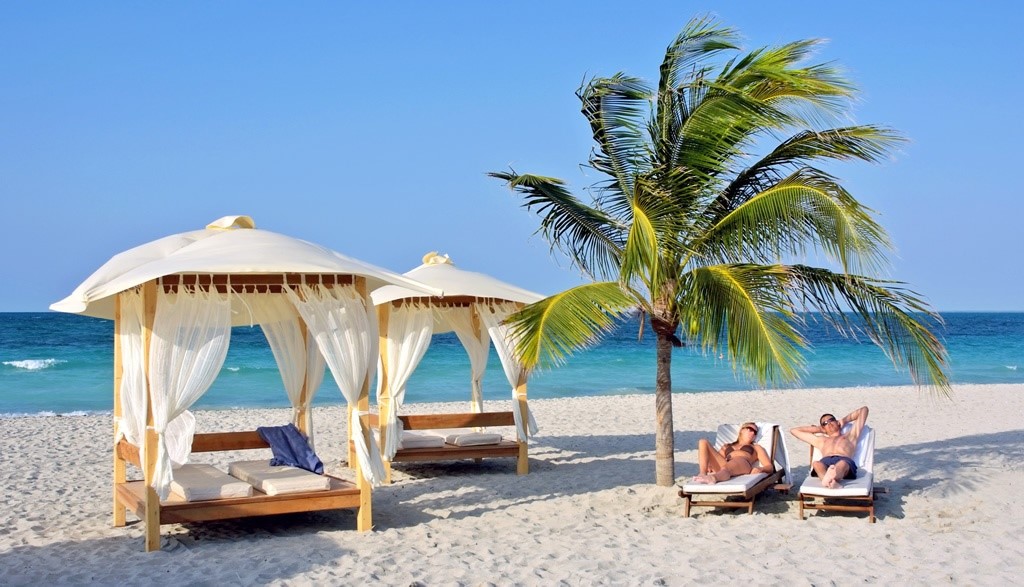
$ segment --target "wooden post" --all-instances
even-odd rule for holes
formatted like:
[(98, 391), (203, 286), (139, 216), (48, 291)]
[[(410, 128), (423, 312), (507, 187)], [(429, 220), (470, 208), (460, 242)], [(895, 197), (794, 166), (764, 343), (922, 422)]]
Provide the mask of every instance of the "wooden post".
[(114, 331), (113, 384), (114, 388), (113, 403), (113, 435), (114, 439), (113, 456), (113, 527), (123, 527), (126, 523), (126, 508), (120, 504), (117, 495), (117, 488), (119, 484), (126, 482), (126, 462), (119, 457), (117, 449), (118, 438), (120, 431), (119, 420), (122, 416), (121, 397), (120, 389), (123, 378), (122, 347), (123, 340), (120, 335), (121, 315), (121, 294), (115, 297)]
[[(357, 466), (356, 468), (357, 482), (360, 489), (360, 505), (357, 515), (357, 530), (361, 532), (370, 530), (372, 526), (372, 487)], [(365, 413), (369, 408), (370, 371), (368, 369), (364, 377), (357, 406), (358, 411)], [(367, 306), (368, 312), (372, 312), (372, 303), (367, 293), (366, 279), (360, 275), (354, 278), (356, 290)], [(360, 416), (364, 441), (367, 447), (371, 447), (372, 430), (371, 432), (368, 416)]]
[[(389, 368), (388, 359), (388, 327), (390, 315), (390, 304), (385, 303), (377, 309), (379, 329), (379, 352), (381, 368), (378, 374), (380, 390), (378, 424), (382, 454), (387, 441), (386, 423), (389, 421), (390, 413), (393, 408), (392, 399), (390, 395), (388, 372)], [(385, 483), (391, 484), (391, 460), (385, 460)]]
[(152, 280), (142, 285), (142, 297), (144, 306), (142, 332), (142, 350), (144, 365), (147, 413), (144, 446), (144, 481), (146, 490), (144, 519), (145, 531), (145, 551), (150, 552), (160, 550), (160, 506), (159, 497), (152, 485), (155, 475), (158, 439), (154, 427), (154, 415), (150, 374), (150, 350), (157, 303), (157, 280)]
[(519, 405), (519, 411), (522, 416), (520, 425), (521, 427), (522, 440), (519, 440), (519, 455), (517, 459), (517, 475), (525, 475), (529, 472), (528, 449), (529, 423), (529, 416), (527, 400), (527, 376), (525, 371), (521, 371), (517, 383), (515, 400)]

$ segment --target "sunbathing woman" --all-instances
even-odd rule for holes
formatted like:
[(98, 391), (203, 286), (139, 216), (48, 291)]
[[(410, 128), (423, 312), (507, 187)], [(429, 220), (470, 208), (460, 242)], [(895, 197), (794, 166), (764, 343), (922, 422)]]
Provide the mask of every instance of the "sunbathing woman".
[(719, 451), (715, 451), (711, 442), (706, 439), (700, 439), (698, 446), (698, 458), (701, 474), (694, 477), (691, 481), (698, 484), (714, 484), (738, 476), (753, 473), (772, 473), (774, 469), (771, 459), (766, 450), (754, 441), (759, 431), (756, 423), (748, 422), (742, 425), (735, 442), (724, 445)]

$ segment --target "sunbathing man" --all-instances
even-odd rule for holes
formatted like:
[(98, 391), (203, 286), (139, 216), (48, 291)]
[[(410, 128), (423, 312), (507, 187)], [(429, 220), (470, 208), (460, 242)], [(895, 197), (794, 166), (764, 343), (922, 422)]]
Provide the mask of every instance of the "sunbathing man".
[[(811, 464), (815, 472), (820, 478), (823, 486), (829, 488), (839, 487), (842, 479), (856, 479), (857, 467), (853, 459), (856, 445), (868, 415), (868, 408), (863, 406), (839, 420), (833, 415), (826, 413), (821, 416), (818, 426), (811, 425), (794, 428), (790, 431), (794, 436), (818, 448), (823, 457)], [(843, 426), (852, 422), (852, 426), (846, 434), (841, 433)]]

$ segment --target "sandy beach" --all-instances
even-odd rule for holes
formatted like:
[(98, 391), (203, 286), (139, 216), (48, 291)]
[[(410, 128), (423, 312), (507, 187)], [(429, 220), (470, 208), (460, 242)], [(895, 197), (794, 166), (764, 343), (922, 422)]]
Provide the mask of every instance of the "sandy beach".
[[(877, 501), (877, 524), (869, 524), (864, 516), (819, 512), (799, 521), (796, 497), (769, 492), (760, 500), (754, 514), (700, 509), (685, 519), (676, 489), (654, 486), (653, 396), (614, 396), (531, 401), (541, 432), (531, 441), (531, 474), (517, 477), (512, 459), (460, 463), (395, 465), (394, 484), (376, 489), (373, 500), (374, 531), (358, 534), (353, 510), (162, 527), (163, 551), (144, 553), (141, 527), (130, 514), (128, 528), (111, 527), (111, 429), (109, 416), (0, 418), (0, 481), (4, 505), (0, 520), (0, 584), (181, 584), (591, 585), (659, 585), (752, 583), (797, 585), (890, 584), (1010, 584), (1019, 582), (1024, 566), (1024, 544), (1019, 535), (1024, 485), (1024, 385), (962, 385), (949, 401), (909, 387), (677, 394), (674, 398), (677, 479), (696, 474), (696, 443), (722, 423), (756, 419), (791, 427), (815, 422), (822, 411), (844, 414), (866, 403), (877, 434), (875, 481), (891, 491)], [(199, 431), (241, 430), (287, 422), (288, 410), (197, 411)], [(332, 407), (315, 411), (317, 446), (329, 472), (342, 472), (343, 410)], [(786, 433), (797, 483), (807, 474), (807, 447)], [(415, 404), (417, 413), (455, 411), (464, 405)], [(508, 409), (508, 402), (493, 401), (486, 409)]]

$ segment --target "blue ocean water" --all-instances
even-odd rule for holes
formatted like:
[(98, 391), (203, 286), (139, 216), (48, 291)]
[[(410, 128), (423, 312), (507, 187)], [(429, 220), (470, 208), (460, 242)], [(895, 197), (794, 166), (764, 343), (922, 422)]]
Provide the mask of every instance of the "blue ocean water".
[[(0, 416), (110, 411), (112, 406), (112, 354), (113, 322), (59, 313), (0, 313)], [(649, 327), (643, 340), (637, 341), (637, 323), (626, 323), (599, 345), (572, 357), (564, 366), (534, 374), (529, 383), (530, 398), (547, 398), (653, 392), (655, 368), (654, 338)], [(938, 328), (950, 355), (954, 383), (1024, 383), (1024, 313), (944, 313), (944, 325)], [(230, 349), (221, 376), (197, 404), (198, 408), (285, 407), (287, 402), (274, 360), (260, 328), (238, 327), (233, 330)], [(807, 354), (807, 371), (798, 387), (843, 387), (905, 385), (912, 383), (908, 373), (895, 369), (879, 348), (865, 340), (849, 340), (811, 320), (807, 334), (814, 348)], [(406, 402), (468, 401), (469, 360), (454, 335), (437, 335), (409, 383)], [(673, 385), (676, 392), (752, 390), (756, 385), (736, 376), (726, 361), (687, 347), (676, 350), (673, 359)], [(484, 398), (507, 398), (511, 393), (493, 349), (484, 381)], [(342, 404), (341, 395), (328, 372), (315, 400), (315, 404)]]

